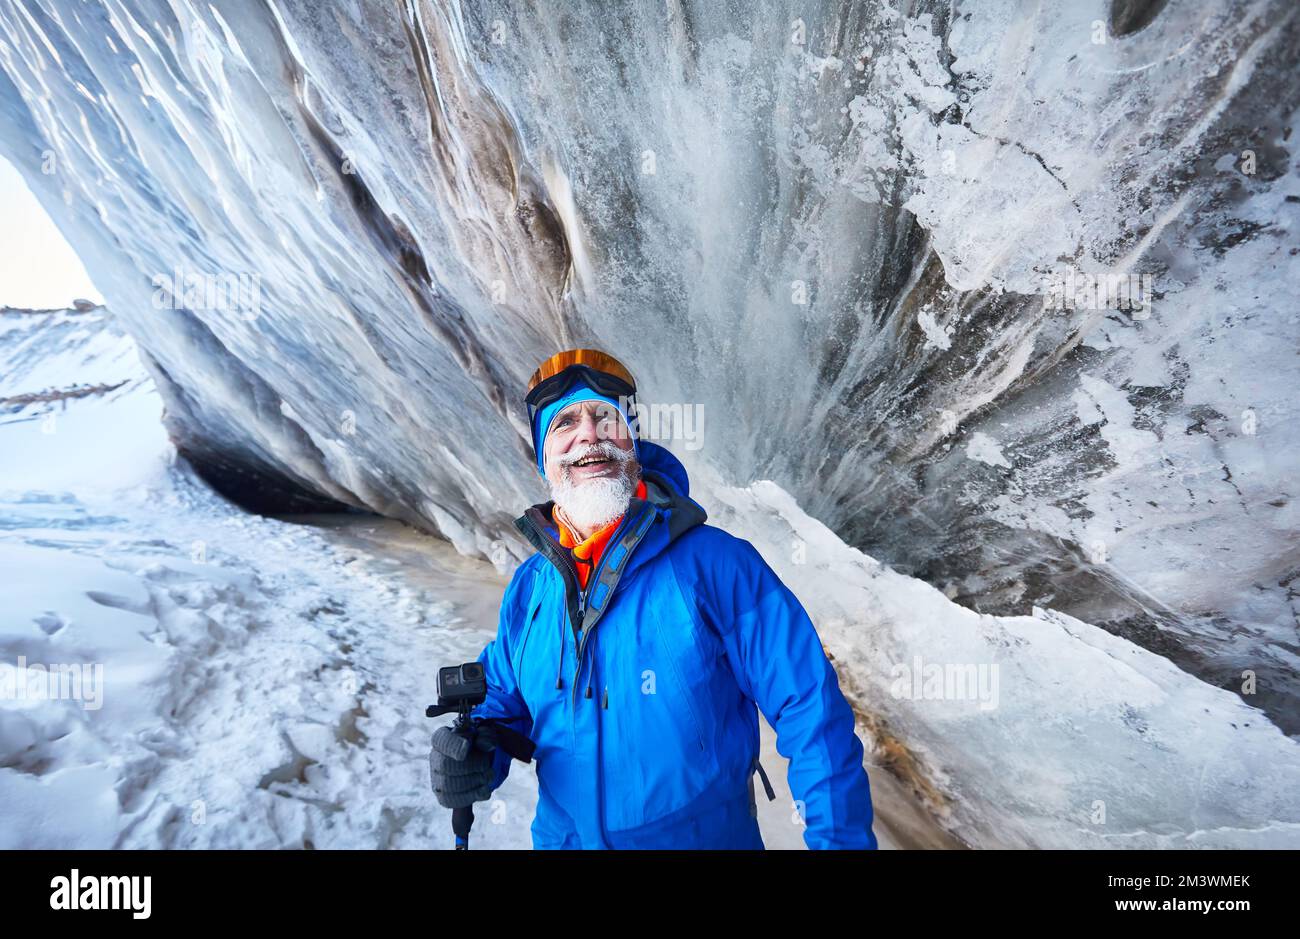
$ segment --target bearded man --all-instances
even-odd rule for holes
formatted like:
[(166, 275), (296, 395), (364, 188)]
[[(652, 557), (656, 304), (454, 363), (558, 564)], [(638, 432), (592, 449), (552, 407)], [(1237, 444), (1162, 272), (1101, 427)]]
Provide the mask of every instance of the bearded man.
[[(753, 775), (760, 774), (769, 799), (776, 798), (759, 761), (759, 710), (776, 731), (778, 751), (789, 760), (788, 779), (809, 848), (875, 849), (871, 795), (853, 715), (806, 611), (750, 543), (705, 522), (706, 511), (690, 497), (685, 468), (668, 450), (637, 435), (635, 381), (620, 361), (598, 350), (573, 349), (551, 357), (533, 373), (526, 399), (538, 471), (550, 483), (551, 501), (530, 507), (514, 524), (538, 551), (518, 567), (504, 595), (496, 638), (479, 655), (490, 690), (471, 717), (498, 721), (532, 740), (540, 795), (531, 831), (535, 849), (761, 849)], [(483, 724), (485, 747), (456, 746), (449, 727), (435, 732), (431, 757), (432, 785), (442, 805), (455, 809), (489, 797), (509, 774), (510, 760)]]

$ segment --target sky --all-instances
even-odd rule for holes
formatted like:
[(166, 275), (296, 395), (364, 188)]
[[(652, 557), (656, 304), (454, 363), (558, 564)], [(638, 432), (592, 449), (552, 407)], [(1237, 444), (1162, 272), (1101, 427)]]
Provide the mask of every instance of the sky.
[(102, 303), (102, 296), (94, 287), (82, 263), (29, 189), (16, 169), (0, 156), (0, 306), (43, 308), (64, 308), (80, 297)]

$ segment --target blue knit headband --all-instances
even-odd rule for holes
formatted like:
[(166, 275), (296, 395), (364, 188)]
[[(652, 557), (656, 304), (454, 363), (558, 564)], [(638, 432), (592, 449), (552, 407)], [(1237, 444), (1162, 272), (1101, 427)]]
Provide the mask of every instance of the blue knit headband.
[(607, 402), (621, 414), (632, 438), (634, 455), (640, 461), (640, 452), (636, 434), (632, 432), (632, 422), (626, 410), (618, 400), (598, 393), (583, 381), (578, 380), (563, 396), (538, 411), (532, 429), (535, 452), (539, 473), (545, 478), (544, 453), (544, 442), (547, 434), (556, 415), (565, 408), (575, 403), (588, 400), (598, 400)]

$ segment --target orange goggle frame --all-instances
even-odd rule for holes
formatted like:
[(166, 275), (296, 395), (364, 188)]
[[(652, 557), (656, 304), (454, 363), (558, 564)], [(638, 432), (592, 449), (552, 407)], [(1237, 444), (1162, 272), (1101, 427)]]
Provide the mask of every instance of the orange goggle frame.
[(600, 394), (614, 399), (623, 398), (630, 403), (635, 400), (636, 384), (629, 370), (612, 356), (598, 350), (574, 349), (556, 354), (542, 363), (530, 379), (525, 400), (531, 427), (538, 412), (565, 394), (575, 381), (581, 379)]
[(572, 349), (554, 355), (542, 363), (533, 374), (528, 383), (528, 397), (532, 397), (538, 386), (575, 365), (587, 366), (592, 371), (612, 376), (626, 383), (629, 387), (631, 393), (635, 393), (636, 384), (629, 370), (620, 362), (609, 354), (594, 349)]

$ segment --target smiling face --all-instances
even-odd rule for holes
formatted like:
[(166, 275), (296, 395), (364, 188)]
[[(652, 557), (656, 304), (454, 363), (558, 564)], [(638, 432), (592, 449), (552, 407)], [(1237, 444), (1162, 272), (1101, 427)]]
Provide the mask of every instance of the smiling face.
[(623, 514), (640, 478), (640, 466), (635, 457), (634, 442), (620, 412), (607, 402), (590, 400), (574, 403), (557, 414), (544, 441), (543, 458), (554, 501), (563, 514), (566, 525), (582, 540)]
[(618, 410), (608, 402), (589, 400), (570, 405), (555, 416), (545, 439), (543, 454), (547, 477), (551, 484), (579, 486), (600, 479), (615, 479), (625, 474), (639, 479), (639, 469), (634, 456), (634, 445), (627, 426)]

